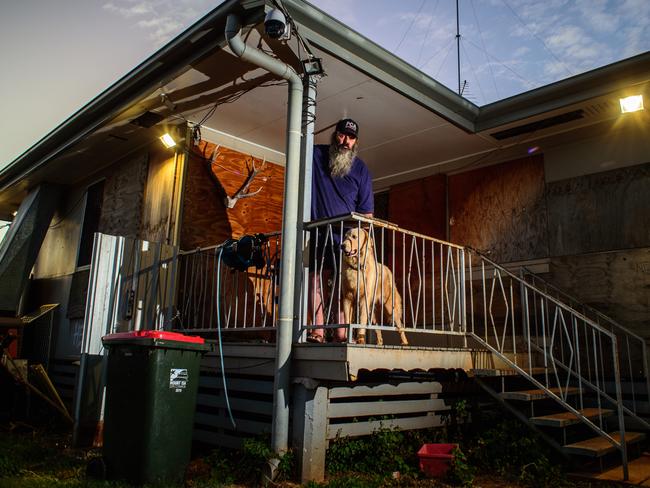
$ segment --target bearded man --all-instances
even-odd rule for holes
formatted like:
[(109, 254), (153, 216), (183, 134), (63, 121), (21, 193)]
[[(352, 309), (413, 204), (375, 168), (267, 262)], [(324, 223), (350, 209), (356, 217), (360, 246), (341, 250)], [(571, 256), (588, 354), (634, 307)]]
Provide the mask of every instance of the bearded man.
[[(364, 162), (357, 156), (359, 127), (357, 123), (351, 119), (342, 119), (337, 124), (332, 136), (330, 145), (315, 145), (313, 153), (312, 184), (311, 219), (316, 220), (344, 215), (356, 212), (372, 218), (374, 207), (371, 176)], [(335, 246), (324, 244), (325, 238), (322, 230), (317, 240), (321, 248), (318, 252), (322, 266), (322, 280), (325, 284), (331, 279), (332, 269), (338, 252), (332, 249), (340, 244), (340, 234), (334, 227), (330, 240)], [(310, 318), (315, 326), (324, 324), (323, 295), (317, 270), (321, 267), (319, 262), (316, 269), (312, 269), (310, 273), (312, 296), (310, 300)], [(324, 342), (324, 329), (313, 329), (308, 335), (307, 340), (311, 342)], [(339, 342), (346, 341), (346, 328), (336, 328), (334, 332), (333, 340)], [(343, 323), (342, 312), (339, 310), (339, 323)], [(334, 303), (334, 313), (341, 307)], [(316, 239), (312, 235), (312, 244)]]

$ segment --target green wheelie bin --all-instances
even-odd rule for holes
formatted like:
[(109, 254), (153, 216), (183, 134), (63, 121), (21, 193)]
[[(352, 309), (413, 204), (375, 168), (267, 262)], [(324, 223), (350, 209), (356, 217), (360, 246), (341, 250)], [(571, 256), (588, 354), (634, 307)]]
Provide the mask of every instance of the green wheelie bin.
[(107, 479), (123, 479), (135, 484), (179, 482), (183, 480), (190, 457), (193, 426), (201, 357), (208, 348), (203, 338), (163, 331), (148, 330), (111, 334), (103, 337), (102, 341), (108, 352), (104, 417), (104, 432), (103, 455)]

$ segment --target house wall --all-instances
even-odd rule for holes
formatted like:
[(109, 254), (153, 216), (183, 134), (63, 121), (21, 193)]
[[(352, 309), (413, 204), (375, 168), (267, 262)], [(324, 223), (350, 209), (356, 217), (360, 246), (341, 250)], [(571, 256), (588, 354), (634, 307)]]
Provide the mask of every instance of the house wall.
[(27, 310), (33, 309), (45, 303), (60, 303), (54, 333), (56, 342), (55, 357), (62, 358), (78, 355), (80, 349), (89, 277), (89, 266), (77, 268), (77, 257), (82, 225), (84, 218), (85, 194), (88, 187), (103, 179), (104, 187), (101, 212), (96, 231), (106, 234), (153, 240), (173, 237), (174, 219), (170, 216), (175, 211), (171, 204), (177, 176), (174, 171), (176, 158), (154, 145), (149, 148), (120, 160), (73, 187), (68, 188), (45, 238), (33, 270)]
[[(389, 190), (388, 213), (387, 219), (405, 229), (441, 239), (446, 239), (446, 175), (439, 174), (393, 186)], [(426, 209), (427, 219), (422, 219), (422, 209)]]
[[(223, 146), (203, 141), (194, 149), (189, 159), (183, 205), (183, 213), (181, 235), (181, 248), (186, 250), (218, 244), (229, 238), (237, 238), (247, 234), (272, 232), (281, 230), (282, 212), (282, 203), (284, 191), (284, 167)], [(257, 195), (239, 200), (233, 208), (227, 208), (224, 200), (226, 195), (233, 196), (245, 181), (254, 161), (256, 167), (262, 168), (249, 187), (248, 191), (254, 192), (261, 188)]]
[(613, 131), (596, 138), (582, 140), (549, 150), (545, 157), (546, 168), (550, 267), (547, 280), (572, 294), (581, 301), (610, 316), (643, 337), (650, 337), (650, 218), (650, 139), (643, 127), (629, 126), (624, 130)]
[(547, 182), (552, 182), (636, 165), (650, 161), (650, 137), (648, 137), (648, 128), (635, 123), (619, 124), (619, 122), (605, 131), (593, 137), (572, 140), (571, 143), (544, 148), (545, 176)]
[(650, 167), (650, 163), (649, 163), (550, 182), (547, 185), (550, 256), (559, 256), (633, 248), (650, 247)]
[(540, 260), (548, 264), (548, 271), (543, 278), (644, 336), (650, 336), (650, 237), (650, 141), (634, 128), (595, 138), (579, 140), (551, 148), (543, 154), (450, 175), (445, 190), (440, 179), (424, 179), (396, 186), (390, 193), (390, 219), (410, 229), (433, 235), (440, 229), (442, 203), (423, 199), (422, 195), (447, 191), (449, 241), (486, 251), (491, 259), (503, 263), (519, 261)]

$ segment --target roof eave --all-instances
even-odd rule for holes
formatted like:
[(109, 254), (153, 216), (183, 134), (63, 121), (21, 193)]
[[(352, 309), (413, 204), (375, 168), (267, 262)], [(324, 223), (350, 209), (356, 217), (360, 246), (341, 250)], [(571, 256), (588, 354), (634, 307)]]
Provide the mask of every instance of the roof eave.
[(624, 89), (634, 84), (647, 81), (650, 74), (650, 51), (600, 68), (599, 68), (520, 94), (481, 107), (476, 122), (476, 131), (480, 132), (555, 110)]
[(353, 31), (334, 18), (303, 0), (283, 0), (283, 4), (289, 11), (293, 19), (300, 27), (300, 33), (321, 49), (349, 64), (400, 93), (415, 102), (436, 113), (450, 122), (468, 132), (474, 132), (474, 123), (480, 108), (367, 38)]
[[(174, 76), (180, 69), (214, 49), (225, 44), (223, 25), (228, 14), (234, 12), (246, 17), (246, 23), (258, 23), (263, 17), (262, 0), (256, 2), (236, 0), (228, 0), (205, 16), (159, 50), (73, 114), (0, 171), (0, 192), (5, 190), (54, 158), (112, 118), (160, 85), (161, 81)], [(242, 4), (253, 9), (248, 11)]]

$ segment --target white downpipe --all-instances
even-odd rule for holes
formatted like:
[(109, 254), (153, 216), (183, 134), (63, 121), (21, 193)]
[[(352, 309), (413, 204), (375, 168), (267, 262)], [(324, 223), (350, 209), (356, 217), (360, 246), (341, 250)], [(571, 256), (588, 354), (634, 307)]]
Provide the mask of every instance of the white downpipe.
[(288, 81), (289, 85), (289, 95), (287, 117), (287, 134), (285, 180), (282, 235), (279, 317), (277, 329), (272, 441), (272, 449), (279, 454), (284, 453), (288, 447), (290, 388), (290, 367), (294, 313), (294, 282), (296, 270), (296, 252), (298, 221), (300, 173), (300, 158), (303, 85), (300, 77), (289, 65), (269, 56), (256, 48), (246, 45), (240, 35), (241, 22), (236, 15), (230, 14), (227, 19), (225, 34), (229, 46), (233, 53), (243, 60), (260, 67)]

